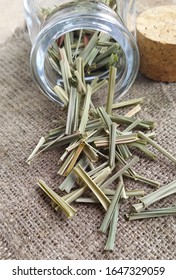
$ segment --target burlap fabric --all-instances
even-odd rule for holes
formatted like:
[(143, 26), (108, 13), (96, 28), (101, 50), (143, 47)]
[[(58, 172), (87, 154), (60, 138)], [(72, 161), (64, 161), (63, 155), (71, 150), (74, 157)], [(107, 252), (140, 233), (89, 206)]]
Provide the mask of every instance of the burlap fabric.
[[(0, 206), (1, 210), (0, 215), (1, 230), (0, 235), (0, 259), (176, 259), (176, 216), (128, 222), (124, 218), (124, 213), (128, 212), (130, 205), (137, 200), (123, 203), (120, 212), (115, 248), (113, 252), (103, 252), (106, 239), (106, 235), (101, 234), (98, 230), (104, 216), (104, 211), (99, 205), (74, 205), (78, 210), (77, 214), (72, 220), (68, 220), (62, 213), (53, 211), (49, 200), (36, 184), (38, 178), (42, 178), (51, 187), (58, 192), (57, 186), (62, 179), (57, 175), (59, 155), (64, 151), (58, 149), (47, 152), (39, 157), (29, 167), (25, 162), (39, 138), (55, 125), (52, 121), (57, 119), (63, 113), (59, 107), (40, 93), (32, 78), (29, 67), (30, 42), (25, 32), (19, 31), (0, 48), (0, 146), (1, 172), (0, 191), (1, 197)], [(155, 120), (157, 124), (156, 130), (157, 134), (157, 141), (176, 156), (175, 148), (176, 144), (176, 85), (156, 83), (139, 76), (134, 85), (125, 97), (144, 97), (145, 101), (140, 116)], [(164, 184), (176, 178), (175, 165), (163, 156), (159, 155), (158, 162), (153, 162), (142, 157), (136, 168), (141, 173), (151, 178), (159, 180)], [(151, 207), (174, 205), (176, 197), (172, 195)], [(143, 188), (149, 193), (153, 188), (125, 180), (127, 188)]]

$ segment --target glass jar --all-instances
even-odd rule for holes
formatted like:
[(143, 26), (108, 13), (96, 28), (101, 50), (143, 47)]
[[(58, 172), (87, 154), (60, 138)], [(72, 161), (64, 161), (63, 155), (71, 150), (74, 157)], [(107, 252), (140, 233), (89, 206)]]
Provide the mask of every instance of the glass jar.
[[(58, 96), (53, 90), (54, 86), (57, 84), (62, 85), (62, 78), (48, 58), (48, 50), (54, 42), (57, 42), (58, 38), (62, 38), (64, 34), (79, 30), (91, 30), (101, 32), (109, 35), (113, 40), (119, 44), (121, 52), (119, 61), (118, 62), (118, 72), (116, 82), (116, 88), (115, 99), (125, 93), (130, 87), (135, 79), (138, 72), (139, 64), (139, 56), (135, 38), (135, 0), (124, 0), (84, 1), (54, 0), (24, 0), (24, 5), (27, 24), (32, 44), (31, 59), (31, 68), (34, 78), (42, 91), (51, 99), (62, 105), (62, 103)], [(85, 78), (88, 82), (94, 79), (97, 75), (101, 79), (107, 77), (109, 72), (105, 71), (98, 74), (85, 75)]]
[(153, 80), (161, 82), (176, 82), (176, 30), (175, 26), (176, 20), (176, 0), (145, 0), (147, 1), (136, 0), (137, 10), (137, 17), (136, 21), (137, 33), (137, 41), (140, 54), (140, 72), (145, 76)]

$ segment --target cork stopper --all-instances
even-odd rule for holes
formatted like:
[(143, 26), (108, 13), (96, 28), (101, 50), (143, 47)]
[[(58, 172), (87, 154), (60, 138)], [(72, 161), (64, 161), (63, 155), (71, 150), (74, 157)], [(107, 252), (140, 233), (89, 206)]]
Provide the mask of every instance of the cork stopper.
[(171, 5), (167, 6), (161, 6), (152, 8), (145, 11), (138, 16), (137, 21), (137, 39), (140, 55), (140, 72), (147, 77), (153, 80), (164, 82), (176, 82), (176, 5)]

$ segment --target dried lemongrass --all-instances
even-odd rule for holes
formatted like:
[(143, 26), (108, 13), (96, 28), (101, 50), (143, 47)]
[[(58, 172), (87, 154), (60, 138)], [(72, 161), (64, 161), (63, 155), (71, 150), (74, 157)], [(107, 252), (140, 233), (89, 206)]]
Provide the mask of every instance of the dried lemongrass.
[(69, 98), (67, 93), (61, 86), (57, 85), (53, 88), (53, 91), (57, 94), (59, 98), (63, 103), (65, 106), (68, 106)]
[(61, 166), (58, 171), (58, 174), (63, 175), (64, 175), (65, 170), (66, 170), (74, 156), (75, 152), (75, 150), (72, 150), (69, 154), (64, 162)]
[(72, 34), (67, 32), (65, 35), (64, 42), (64, 44), (68, 60), (68, 61), (70, 65), (73, 64), (72, 52), (71, 47), (71, 45), (70, 34)]
[(131, 110), (127, 113), (126, 112), (125, 117), (132, 117), (140, 111), (141, 111), (141, 107), (139, 104), (136, 106)]
[(100, 81), (98, 82), (99, 81), (95, 82), (97, 83), (91, 84), (92, 90), (92, 94), (93, 94), (98, 91), (102, 88), (106, 86), (108, 83), (107, 79), (104, 79)]
[(98, 107), (97, 110), (97, 112), (100, 117), (102, 121), (107, 127), (108, 129), (112, 124), (112, 120), (111, 119), (105, 110), (104, 107)]
[(92, 191), (98, 199), (104, 208), (106, 210), (107, 210), (110, 204), (110, 200), (107, 197), (102, 191), (95, 183), (91, 178), (84, 170), (80, 165), (79, 165), (74, 168), (74, 171), (77, 175)]
[(72, 87), (70, 88), (69, 99), (69, 103), (67, 117), (66, 129), (65, 131), (66, 135), (72, 134), (74, 130), (75, 114), (76, 102), (77, 92), (76, 88)]
[[(117, 63), (121, 55), (121, 51), (119, 47), (109, 35), (93, 30), (81, 30), (80, 32), (76, 31), (71, 32), (61, 37), (49, 47), (48, 55), (49, 61), (62, 78), (62, 84), (56, 85), (53, 90), (67, 110), (67, 119), (62, 121), (60, 126), (50, 131), (43, 142), (40, 142), (32, 154), (27, 161), (44, 151), (53, 148), (64, 146), (64, 151), (59, 160), (60, 166), (59, 174), (67, 176), (60, 186), (60, 190), (64, 190), (68, 193), (61, 198), (41, 181), (39, 185), (49, 196), (52, 200), (56, 210), (62, 208), (69, 217), (75, 214), (75, 210), (69, 205), (72, 201), (90, 203), (101, 203), (104, 208), (107, 212), (103, 221), (102, 228), (104, 233), (109, 227), (109, 233), (106, 245), (104, 250), (112, 250), (115, 242), (115, 235), (117, 224), (119, 208), (119, 200), (123, 198), (127, 199), (131, 196), (139, 197), (140, 203), (134, 205), (137, 211), (142, 211), (151, 204), (175, 192), (175, 182), (166, 188), (162, 188), (144, 197), (144, 190), (126, 190), (126, 181), (124, 187), (123, 176), (132, 178), (133, 180), (143, 182), (156, 187), (160, 186), (158, 182), (140, 175), (131, 168), (138, 160), (137, 156), (127, 163), (133, 156), (131, 147), (137, 148), (152, 159), (156, 159), (156, 155), (147, 148), (149, 143), (176, 163), (176, 159), (157, 144), (151, 139), (154, 135), (154, 131), (145, 133), (140, 132), (134, 133), (134, 130), (139, 129), (149, 130), (154, 128), (154, 122), (149, 120), (145, 120), (134, 117), (141, 109), (142, 98), (138, 98), (113, 104), (115, 89), (115, 82), (117, 75)], [(108, 82), (108, 97), (106, 109), (103, 107), (96, 108), (93, 102), (92, 95), (107, 84)], [(175, 213), (173, 209), (169, 208), (152, 212), (146, 211), (138, 213), (127, 214), (129, 219), (133, 219), (158, 215), (162, 214)], [(124, 116), (116, 114), (111, 110), (133, 105), (136, 106)], [(120, 180), (120, 189), (116, 191), (108, 188), (118, 177)], [(109, 69), (109, 79), (104, 79), (97, 77)], [(81, 197), (88, 188), (92, 191), (92, 197)], [(96, 77), (91, 83), (87, 82), (87, 78), (93, 75)], [(128, 125), (123, 131), (117, 130), (117, 126)], [(119, 169), (119, 163), (123, 164), (123, 168)], [(111, 5), (110, 1), (106, 0), (106, 4)], [(79, 157), (84, 153), (84, 155), (79, 162)], [(75, 186), (80, 187), (71, 191)], [(116, 6), (113, 2), (114, 10)]]
[(106, 57), (110, 58), (109, 57), (112, 53), (114, 54), (119, 52), (120, 48), (118, 44), (116, 43), (113, 44), (104, 51), (99, 54), (95, 59), (94, 62), (97, 63)]
[(155, 154), (146, 147), (145, 146), (138, 143), (130, 143), (129, 145), (137, 148), (142, 151), (142, 152), (148, 156), (153, 160), (156, 160), (157, 159), (157, 155)]
[(112, 106), (112, 109), (116, 109), (129, 106), (133, 105), (137, 105), (143, 103), (143, 98), (137, 98), (129, 100), (128, 100), (116, 103), (115, 102)]
[(75, 202), (80, 203), (96, 203), (97, 204), (101, 202), (95, 197), (80, 197), (76, 199)]
[(71, 172), (75, 165), (80, 155), (84, 148), (85, 144), (84, 142), (80, 144), (74, 154), (71, 160), (69, 165), (65, 171), (64, 174), (64, 176), (69, 176), (67, 175)]
[[(59, 189), (62, 191), (66, 191), (68, 194), (71, 190), (71, 189), (75, 187), (76, 185), (76, 176), (74, 172), (72, 171), (71, 171), (64, 180), (59, 186)], [(83, 156), (78, 162), (77, 164), (80, 164), (85, 170), (89, 164), (89, 160), (85, 157)]]
[(176, 180), (168, 184), (161, 187), (155, 191), (141, 198), (140, 199), (141, 203), (135, 204), (132, 206), (135, 208), (137, 212), (141, 212), (143, 210), (147, 207), (159, 200), (168, 196), (172, 194), (176, 193)]
[(93, 181), (98, 185), (96, 186), (101, 186), (103, 183), (108, 177), (111, 173), (112, 171), (110, 167), (108, 167), (110, 166), (106, 167), (97, 173), (95, 177), (91, 179), (93, 179)]
[(117, 68), (113, 66), (111, 66), (109, 72), (109, 80), (108, 95), (107, 99), (106, 112), (109, 114), (111, 114), (112, 110), (112, 106), (114, 97), (115, 89), (115, 85), (117, 72)]
[(87, 61), (87, 59), (89, 55), (92, 50), (96, 45), (98, 38), (98, 32), (97, 30), (91, 38), (89, 42), (82, 52), (80, 53), (79, 57), (81, 57), (84, 61), (84, 65), (86, 65)]
[(118, 203), (115, 208), (113, 213), (112, 218), (110, 222), (110, 226), (107, 240), (106, 244), (104, 248), (104, 250), (113, 250), (115, 245), (115, 240), (117, 228), (118, 219), (119, 215), (119, 210), (120, 206), (119, 203)]
[(106, 167), (107, 167), (108, 163), (108, 161), (107, 161), (103, 163), (95, 168), (94, 168), (90, 171), (88, 172), (89, 176), (91, 176), (95, 175), (95, 177), (97, 173)]
[(92, 163), (98, 162), (98, 157), (99, 159), (98, 155), (92, 147), (93, 146), (89, 145), (86, 141), (85, 144), (83, 151), (90, 160), (92, 162), (94, 162)]
[[(125, 124), (129, 125), (135, 121), (136, 119), (135, 117), (131, 117), (119, 115), (115, 114), (117, 115), (111, 115), (110, 117), (112, 121), (117, 123), (118, 124)], [(141, 122), (139, 123), (137, 127), (138, 127), (146, 129), (153, 129), (154, 127), (154, 122), (146, 120), (141, 120)]]
[[(123, 156), (120, 155), (118, 151), (116, 151), (115, 154), (116, 159), (121, 163), (124, 165), (128, 164), (127, 163), (125, 159), (124, 160)], [(133, 178), (135, 178), (135, 172), (130, 168), (129, 167), (127, 174), (128, 174)], [(124, 174), (126, 173), (125, 171)]]
[(172, 206), (174, 207), (159, 208), (150, 210), (148, 210), (138, 213), (130, 213), (125, 215), (127, 219), (131, 221), (131, 220), (144, 219), (149, 218), (153, 218), (162, 217), (170, 215), (176, 215), (176, 206)]
[(63, 199), (68, 203), (70, 204), (71, 203), (78, 199), (81, 195), (83, 195), (87, 187), (86, 185), (85, 187), (83, 187), (79, 189), (77, 189), (73, 191), (62, 197), (62, 199)]
[(104, 182), (101, 186), (102, 191), (105, 187), (106, 188), (120, 176), (124, 174), (123, 173), (133, 166), (134, 165), (139, 161), (139, 158), (138, 157), (134, 157), (131, 161), (124, 166), (116, 173), (110, 178)]
[(118, 204), (121, 197), (121, 193), (123, 186), (122, 182), (120, 182), (117, 187), (113, 198), (105, 215), (102, 223), (100, 229), (101, 232), (106, 233), (107, 230), (111, 221), (112, 217), (114, 213), (115, 208), (118, 207)]
[(33, 151), (26, 161), (29, 165), (30, 163), (30, 162), (32, 159), (34, 157), (41, 147), (45, 142), (46, 141), (44, 137), (41, 137), (38, 143)]
[(113, 168), (115, 165), (115, 157), (116, 141), (116, 124), (114, 123), (113, 122), (110, 128), (109, 143), (109, 150), (110, 148), (109, 155), (109, 164), (110, 168)]
[(139, 137), (140, 137), (145, 140), (156, 149), (161, 153), (167, 157), (169, 159), (175, 163), (176, 163), (176, 158), (167, 151), (153, 140), (140, 131), (138, 133)]
[(79, 33), (79, 37), (77, 43), (75, 51), (73, 55), (74, 58), (77, 57), (78, 51), (80, 47), (81, 43), (81, 41), (83, 33), (83, 29), (81, 29)]
[(144, 176), (140, 175), (137, 173), (133, 171), (133, 175), (132, 176), (129, 172), (129, 169), (128, 172), (124, 172), (124, 174), (123, 175), (127, 177), (129, 177), (135, 180), (135, 181), (139, 181), (147, 184), (154, 187), (158, 188), (160, 186), (160, 182), (159, 182), (155, 180), (153, 180)]
[(39, 180), (38, 183), (39, 187), (51, 198), (54, 203), (58, 205), (60, 209), (62, 209), (63, 212), (70, 218), (74, 216), (76, 214), (76, 210), (65, 201), (56, 193), (45, 184), (43, 180)]
[(90, 106), (91, 98), (92, 91), (90, 86), (88, 84), (87, 86), (87, 90), (85, 100), (84, 106), (83, 113), (79, 127), (79, 130), (82, 135), (85, 131), (86, 125), (88, 121), (89, 111)]
[(86, 88), (82, 80), (81, 74), (76, 70), (75, 72), (74, 70), (74, 75), (75, 75), (78, 81), (78, 88), (79, 92), (83, 92), (86, 93)]
[(123, 132), (123, 133), (128, 132), (129, 132), (141, 123), (141, 120), (139, 119), (137, 119), (127, 127)]
[(119, 176), (119, 179), (123, 187), (122, 186), (121, 195), (122, 200), (123, 199), (127, 199), (128, 198), (126, 194), (125, 185), (124, 184), (123, 175)]
[[(127, 135), (122, 135), (116, 136), (115, 143), (116, 145), (121, 144), (136, 142), (138, 139), (137, 134), (135, 133)], [(98, 147), (109, 147), (110, 145), (108, 137), (103, 137), (99, 139), (94, 141), (95, 146)]]

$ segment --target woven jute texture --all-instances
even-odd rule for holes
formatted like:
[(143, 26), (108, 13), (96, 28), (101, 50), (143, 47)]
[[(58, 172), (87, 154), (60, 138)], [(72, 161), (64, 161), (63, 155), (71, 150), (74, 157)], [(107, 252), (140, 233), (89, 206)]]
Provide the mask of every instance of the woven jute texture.
[[(38, 178), (42, 178), (48, 185), (60, 194), (58, 186), (62, 179), (57, 173), (59, 156), (63, 153), (63, 149), (52, 150), (42, 154), (32, 162), (30, 166), (25, 162), (40, 137), (46, 134), (49, 129), (57, 126), (52, 120), (58, 120), (63, 113), (57, 104), (50, 101), (40, 93), (31, 75), (29, 65), (29, 56), (31, 47), (27, 33), (18, 30), (5, 44), (0, 46), (0, 160), (1, 164), (0, 183), (0, 259), (113, 259), (176, 259), (176, 216), (171, 216), (130, 222), (125, 220), (124, 214), (128, 212), (131, 204), (138, 200), (133, 199), (122, 203), (117, 231), (115, 249), (112, 253), (103, 251), (107, 236), (98, 231), (104, 216), (104, 211), (100, 205), (74, 204), (78, 214), (72, 219), (68, 220), (63, 213), (54, 211), (48, 198), (36, 184)], [(139, 76), (125, 98), (144, 97), (143, 111), (138, 116), (150, 119), (154, 119), (157, 124), (156, 128), (157, 140), (161, 145), (176, 156), (176, 85), (156, 83)], [(176, 179), (176, 172), (175, 165), (156, 151), (159, 159), (155, 162), (140, 155), (140, 163), (135, 166), (135, 170), (148, 177), (160, 181), (162, 185)], [(137, 188), (143, 188), (147, 193), (153, 191), (151, 187), (125, 179), (126, 189)], [(174, 195), (164, 199), (151, 207), (170, 206), (175, 204), (176, 198)]]

